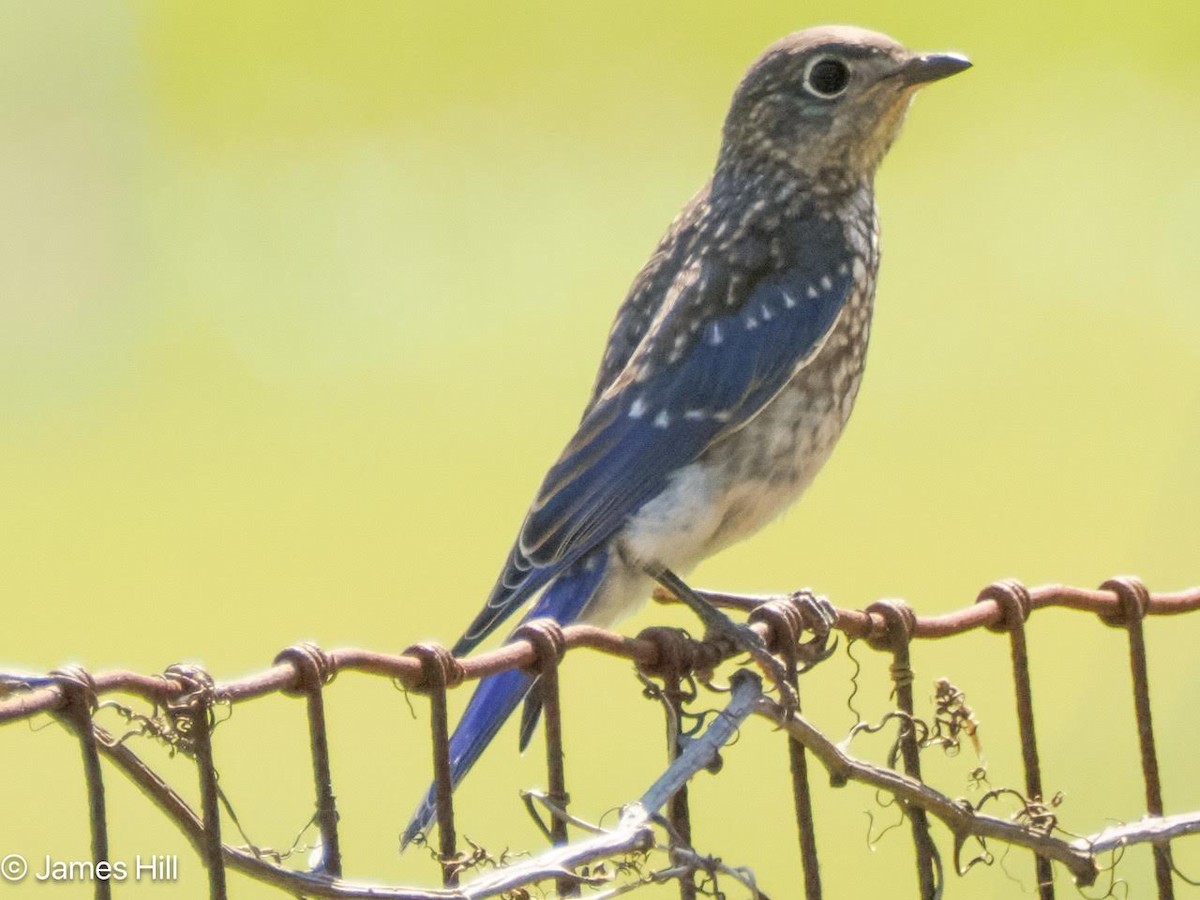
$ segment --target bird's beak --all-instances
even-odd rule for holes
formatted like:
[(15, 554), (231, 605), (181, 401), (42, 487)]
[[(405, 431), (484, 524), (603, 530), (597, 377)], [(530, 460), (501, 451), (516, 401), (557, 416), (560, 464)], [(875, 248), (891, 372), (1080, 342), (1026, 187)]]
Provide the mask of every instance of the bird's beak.
[(971, 67), (971, 62), (963, 55), (956, 53), (931, 53), (912, 57), (898, 71), (897, 75), (907, 86), (918, 86), (949, 77)]

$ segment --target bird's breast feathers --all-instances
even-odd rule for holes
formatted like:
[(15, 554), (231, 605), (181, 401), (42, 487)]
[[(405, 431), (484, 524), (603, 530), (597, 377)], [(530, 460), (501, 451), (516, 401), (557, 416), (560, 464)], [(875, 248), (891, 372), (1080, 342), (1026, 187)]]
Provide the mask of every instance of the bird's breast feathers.
[[(855, 296), (844, 306), (833, 329), (797, 369), (785, 387), (740, 428), (712, 443), (695, 461), (672, 472), (663, 490), (630, 516), (617, 541), (622, 558), (633, 565), (654, 562), (685, 573), (703, 559), (755, 533), (786, 510), (800, 496), (829, 457), (846, 424), (861, 381), (870, 316), (870, 293), (855, 290)], [(863, 287), (870, 290), (874, 280), (864, 274)]]

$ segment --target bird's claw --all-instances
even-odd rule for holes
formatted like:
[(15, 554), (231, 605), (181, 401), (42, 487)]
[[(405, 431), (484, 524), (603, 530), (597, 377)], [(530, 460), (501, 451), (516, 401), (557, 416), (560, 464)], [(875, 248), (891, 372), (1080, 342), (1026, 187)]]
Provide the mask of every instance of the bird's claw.
[(738, 624), (722, 615), (725, 622), (720, 626), (711, 626), (705, 638), (731, 645), (733, 650), (746, 652), (762, 671), (767, 680), (774, 686), (778, 694), (778, 702), (789, 715), (798, 708), (798, 697), (789, 680), (787, 669), (779, 659), (770, 653), (761, 636), (750, 625)]
[(801, 607), (805, 629), (811, 632), (813, 637), (800, 643), (798, 649), (798, 660), (801, 664), (801, 671), (805, 671), (828, 658), (836, 651), (838, 645), (836, 639), (831, 642), (830, 637), (837, 622), (838, 615), (836, 609), (827, 598), (814, 594), (811, 590), (803, 589), (792, 594), (792, 600)]
[(798, 697), (790, 682), (789, 673), (781, 661), (770, 653), (762, 637), (749, 625), (736, 623), (697, 593), (672, 572), (662, 566), (648, 566), (646, 571), (665, 589), (690, 608), (706, 626), (705, 638), (725, 646), (730, 652), (726, 655), (736, 655), (740, 652), (747, 652), (778, 691), (780, 703), (789, 714), (798, 708)]
[(826, 597), (817, 595), (808, 589), (802, 589), (792, 595), (792, 599), (802, 607), (805, 613), (806, 627), (816, 635), (822, 638), (827, 638), (836, 623), (838, 617), (837, 610)]

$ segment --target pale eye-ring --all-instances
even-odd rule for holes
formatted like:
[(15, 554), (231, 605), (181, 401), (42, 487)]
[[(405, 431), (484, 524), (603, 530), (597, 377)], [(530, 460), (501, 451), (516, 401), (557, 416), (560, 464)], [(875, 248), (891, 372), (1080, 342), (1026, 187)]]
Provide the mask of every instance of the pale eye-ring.
[(850, 70), (846, 63), (840, 59), (830, 56), (821, 56), (809, 63), (804, 74), (804, 87), (813, 94), (823, 99), (832, 99), (842, 94), (849, 84)]

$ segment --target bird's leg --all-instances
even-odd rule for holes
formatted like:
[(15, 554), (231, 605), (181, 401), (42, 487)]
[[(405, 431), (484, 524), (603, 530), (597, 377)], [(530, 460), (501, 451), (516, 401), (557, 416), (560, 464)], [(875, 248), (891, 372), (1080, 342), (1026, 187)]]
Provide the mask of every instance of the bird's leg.
[(781, 703), (785, 709), (792, 710), (798, 705), (795, 693), (788, 681), (786, 669), (780, 661), (769, 652), (763, 640), (751, 626), (737, 623), (699, 595), (672, 571), (661, 565), (647, 565), (646, 570), (661, 586), (693, 611), (704, 625), (706, 639), (722, 640), (749, 654), (778, 691)]

